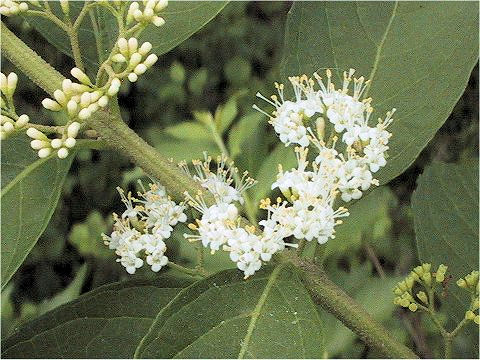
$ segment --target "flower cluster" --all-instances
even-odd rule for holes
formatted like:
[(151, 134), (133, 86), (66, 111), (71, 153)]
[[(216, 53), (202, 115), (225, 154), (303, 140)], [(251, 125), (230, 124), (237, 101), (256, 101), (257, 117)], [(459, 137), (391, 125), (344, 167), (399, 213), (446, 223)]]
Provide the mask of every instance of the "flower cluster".
[[(273, 95), (270, 100), (257, 93), (257, 96), (272, 104), (276, 108), (270, 115), (255, 106), (253, 107), (270, 117), (270, 121), (284, 145), (297, 144), (304, 148), (312, 144), (317, 148), (319, 154), (315, 160), (317, 164), (325, 163), (329, 167), (329, 171), (336, 179), (336, 186), (345, 202), (362, 197), (362, 191), (366, 190), (373, 184), (378, 184), (372, 175), (386, 164), (386, 153), (391, 135), (386, 129), (392, 123), (392, 116), (396, 109), (388, 112), (384, 120), (379, 119), (375, 127), (369, 126), (369, 121), (373, 111), (370, 98), (362, 99), (368, 85), (363, 77), (353, 79), (354, 69), (344, 73), (343, 86), (337, 90), (331, 80), (332, 75), (331, 71), (327, 70), (327, 80), (325, 84), (318, 74), (314, 74), (320, 89), (315, 89), (315, 81), (305, 75), (298, 77), (289, 77), (295, 93), (295, 101), (284, 99), (284, 84), (276, 84), (278, 95)], [(325, 131), (328, 126), (330, 133), (326, 141)], [(353, 92), (349, 95), (349, 88), (353, 81)]]
[(6, 16), (10, 16), (19, 14), (28, 10), (28, 4), (25, 2), (21, 2), (13, 0), (0, 0), (0, 14)]
[[(189, 224), (189, 228), (199, 234), (184, 234), (184, 237), (192, 241), (200, 241), (204, 247), (210, 248), (212, 253), (219, 250), (229, 251), (230, 259), (236, 263), (238, 268), (243, 271), (246, 278), (252, 275), (261, 268), (262, 262), (268, 262), (274, 253), (284, 249), (286, 245), (281, 237), (270, 233), (258, 233), (254, 227), (242, 225), (237, 205), (244, 202), (243, 195), (244, 191), (255, 184), (254, 180), (248, 177), (248, 173), (244, 173), (242, 177), (238, 176), (238, 170), (232, 162), (228, 163), (226, 158), (222, 156), (217, 159), (217, 170), (214, 172), (210, 170), (212, 158), (206, 156), (204, 161), (196, 160), (192, 162), (196, 172), (191, 174), (186, 163), (182, 163), (179, 165), (215, 199), (215, 205), (207, 206), (201, 191), (194, 197), (187, 193), (185, 194), (189, 205), (201, 213), (201, 217), (195, 223)], [(232, 186), (235, 177), (238, 181)]]
[(12, 72), (7, 76), (0, 72), (0, 88), (1, 96), (0, 98), (2, 114), (0, 116), (0, 137), (2, 140), (6, 139), (8, 135), (12, 134), (12, 133), (25, 127), (29, 121), (28, 115), (24, 114), (18, 116), (13, 105), (13, 97), (18, 81), (18, 76)]
[(152, 23), (156, 26), (159, 27), (165, 24), (165, 20), (158, 15), (168, 4), (168, 0), (145, 0), (141, 3), (135, 1), (130, 4), (127, 15), (126, 21), (128, 26), (134, 21), (145, 24)]
[(184, 204), (177, 204), (169, 198), (164, 187), (157, 183), (150, 184), (147, 191), (140, 182), (143, 191), (138, 193), (139, 199), (132, 197), (131, 193), (125, 194), (122, 189), (117, 188), (126, 207), (121, 217), (114, 214), (114, 229), (110, 236), (103, 234), (104, 242), (120, 257), (116, 260), (125, 267), (127, 272), (131, 274), (135, 273), (136, 269), (142, 267), (145, 260), (153, 272), (157, 272), (168, 263), (168, 259), (165, 255), (166, 247), (164, 240), (168, 239), (177, 223), (186, 221), (185, 208)]
[[(457, 281), (457, 285), (462, 288), (468, 291), (472, 296), (474, 298), (470, 307), (465, 314), (465, 318), (468, 320), (473, 320), (476, 324), (480, 324), (480, 316), (478, 312), (479, 308), (479, 285), (480, 287), (479, 278), (479, 271), (473, 271), (467, 275), (463, 278), (461, 278)], [(477, 313), (474, 312), (477, 311)]]

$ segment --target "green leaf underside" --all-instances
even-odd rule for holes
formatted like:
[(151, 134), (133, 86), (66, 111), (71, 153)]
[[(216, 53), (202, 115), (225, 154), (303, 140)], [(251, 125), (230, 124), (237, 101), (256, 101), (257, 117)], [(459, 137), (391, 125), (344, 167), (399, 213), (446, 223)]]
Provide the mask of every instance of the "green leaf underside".
[(455, 281), (474, 270), (478, 269), (479, 255), (479, 228), (478, 219), (479, 215), (478, 168), (478, 161), (462, 164), (448, 164), (436, 163), (426, 168), (423, 174), (418, 178), (418, 186), (412, 197), (412, 206), (414, 218), (417, 246), (420, 260), (424, 262), (431, 262), (435, 268), (442, 263), (448, 266), (448, 273), (454, 276), (448, 289), (448, 296), (442, 300), (446, 305), (447, 311), (456, 321), (460, 321), (463, 317), (470, 300), (467, 292), (457, 287)]
[[(284, 77), (304, 73), (311, 76), (316, 70), (322, 76), (325, 68), (332, 68), (339, 78), (344, 70), (355, 67), (358, 76), (362, 75), (372, 80), (368, 94), (373, 100), (372, 104), (375, 110), (371, 120), (384, 116), (385, 112), (393, 108), (397, 109), (394, 122), (389, 129), (393, 134), (386, 167), (379, 172), (377, 176), (381, 183), (386, 183), (404, 171), (414, 160), (447, 118), (465, 88), (470, 73), (478, 58), (478, 4), (474, 2), (298, 2), (293, 5), (287, 21), (285, 54), (282, 68)], [(341, 84), (338, 77), (336, 83)]]
[(3, 358), (131, 358), (138, 343), (142, 337), (148, 330), (157, 313), (173, 299), (185, 284), (169, 279), (159, 278), (155, 280), (131, 281), (108, 285), (98, 288), (70, 303), (59, 307), (54, 310), (23, 326), (3, 343)]
[(228, 270), (196, 283), (182, 290), (160, 279), (154, 283), (146, 281), (142, 284), (130, 282), (104, 286), (48, 313), (17, 330), (4, 344), (3, 357), (16, 357), (119, 358), (141, 357), (146, 358), (301, 358), (319, 358), (324, 350), (321, 322), (316, 308), (294, 271), (282, 265), (272, 269), (263, 270), (246, 281), (238, 270)]
[(195, 284), (180, 293), (175, 300), (159, 313), (152, 327), (137, 349), (135, 357), (146, 358), (307, 358), (319, 358), (323, 352), (322, 326), (315, 306), (295, 273), (283, 266), (278, 266), (273, 271), (264, 269), (248, 280), (244, 280), (239, 270), (227, 270)]
[(2, 289), (24, 260), (46, 227), (52, 215), (58, 201), (64, 181), (72, 162), (74, 155), (70, 155), (67, 159), (60, 159), (54, 155), (44, 159), (38, 159), (33, 151), (29, 148), (26, 136), (16, 136), (2, 142), (2, 189), (1, 196), (2, 206), (1, 221), (2, 225), (1, 238), (2, 252), (1, 275)]

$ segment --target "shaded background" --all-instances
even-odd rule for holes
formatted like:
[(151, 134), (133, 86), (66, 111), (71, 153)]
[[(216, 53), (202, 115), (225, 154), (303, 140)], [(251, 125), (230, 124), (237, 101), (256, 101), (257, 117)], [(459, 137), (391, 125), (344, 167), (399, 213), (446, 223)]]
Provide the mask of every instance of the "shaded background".
[[(235, 99), (237, 104), (236, 120), (254, 112), (251, 108), (256, 91), (271, 94), (282, 56), (284, 24), (289, 6), (288, 2), (232, 2), (205, 27), (178, 47), (161, 57), (155, 66), (135, 84), (125, 83), (119, 96), (123, 119), (147, 141), (163, 151), (168, 143), (162, 130), (179, 122), (193, 119), (192, 111), (207, 110), (214, 113), (219, 105)], [(126, 272), (115, 260), (114, 255), (103, 246), (100, 233), (110, 231), (112, 211), (121, 212), (121, 206), (115, 186), (134, 188), (132, 182), (142, 174), (126, 160), (113, 153), (82, 150), (75, 160), (66, 181), (62, 196), (51, 222), (28, 257), (2, 294), (2, 337), (7, 336), (13, 327), (98, 286), (127, 278)], [(436, 357), (441, 348), (431, 345), (439, 343), (431, 324), (418, 315), (393, 308), (391, 289), (393, 284), (417, 262), (410, 198), (418, 176), (432, 160), (454, 162), (478, 156), (478, 64), (473, 72), (466, 90), (447, 121), (409, 169), (390, 183), (377, 200), (369, 204), (375, 214), (373, 232), (367, 223), (358, 225), (360, 240), (330, 252), (326, 264), (330, 276), (388, 327), (397, 338), (403, 339), (425, 357)], [(348, 330), (332, 317), (324, 314), (325, 320), (331, 330), (327, 336), (329, 357), (371, 357), (376, 356)], [(66, 76), (73, 65), (72, 60), (58, 51), (19, 18), (7, 20), (9, 27), (51, 64)], [(45, 94), (20, 74), (20, 80), (16, 95), (17, 107), (34, 118), (44, 119), (46, 123), (52, 122), (52, 113), (42, 109), (40, 105)], [(259, 135), (269, 153), (276, 143), (275, 136), (265, 123)], [(181, 141), (180, 146), (167, 148), (177, 158), (185, 157), (196, 147)], [(262, 161), (253, 149), (245, 149), (243, 165), (248, 166)], [(477, 353), (460, 339), (455, 354), (470, 357)], [(2, 57), (2, 73), (16, 70)], [(177, 249), (173, 245), (166, 254), (172, 257)], [(152, 276), (152, 272), (144, 271), (134, 276)]]

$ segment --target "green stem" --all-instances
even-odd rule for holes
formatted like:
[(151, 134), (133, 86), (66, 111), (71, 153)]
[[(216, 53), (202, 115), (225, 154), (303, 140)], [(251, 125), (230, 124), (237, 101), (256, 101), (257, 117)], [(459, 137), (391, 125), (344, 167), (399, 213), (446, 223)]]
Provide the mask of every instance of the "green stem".
[(189, 275), (194, 276), (206, 277), (207, 276), (206, 272), (200, 269), (194, 269), (185, 267), (172, 262), (168, 262), (168, 266), (171, 268)]
[[(228, 159), (232, 160), (230, 156), (229, 152), (222, 137), (219, 132), (212, 118), (210, 116), (208, 123), (210, 129), (214, 140), (220, 150)], [(247, 191), (244, 191), (243, 196), (245, 203), (245, 209), (248, 219), (252, 224), (256, 224), (256, 217), (255, 212), (254, 205)], [(237, 184), (240, 184), (241, 180), (239, 173), (234, 171), (233, 175), (234, 179)]]
[(448, 337), (444, 337), (445, 343), (445, 347), (444, 358), (447, 359), (453, 358), (452, 357), (452, 349), (453, 337), (447, 336)]
[(69, 29), (67, 25), (52, 13), (50, 12), (41, 11), (37, 10), (27, 10), (25, 13), (26, 16), (37, 16), (45, 18), (51, 21), (56, 25), (66, 32), (68, 33)]
[[(285, 262), (291, 262), (300, 269), (303, 281), (313, 298), (322, 306), (334, 315), (369, 345), (389, 357), (406, 358), (417, 358), (413, 352), (391, 337), (388, 331), (379, 324), (358, 304), (327, 278), (324, 272), (315, 265), (299, 258), (294, 251), (285, 251), (278, 254), (277, 258)], [(168, 188), (173, 197), (183, 197), (184, 190), (194, 193), (201, 188), (174, 165), (165, 159), (134, 132), (110, 109), (96, 112), (89, 120), (88, 124), (94, 129), (109, 146), (130, 158), (133, 162), (158, 179)], [(8, 59), (42, 88), (52, 95), (54, 90), (60, 88), (63, 77), (50, 66), (2, 24), (2, 36), (1, 49)], [(179, 269), (177, 265), (170, 265)], [(212, 202), (211, 198), (206, 200)]]
[(281, 258), (280, 260), (292, 262), (295, 266), (301, 270), (301, 275), (302, 281), (311, 294), (312, 298), (354, 332), (368, 345), (382, 353), (385, 357), (402, 358), (417, 358), (416, 354), (392, 337), (387, 330), (367, 313), (364, 309), (328, 278), (324, 271), (317, 266), (298, 257), (294, 251), (284, 252), (280, 254)]

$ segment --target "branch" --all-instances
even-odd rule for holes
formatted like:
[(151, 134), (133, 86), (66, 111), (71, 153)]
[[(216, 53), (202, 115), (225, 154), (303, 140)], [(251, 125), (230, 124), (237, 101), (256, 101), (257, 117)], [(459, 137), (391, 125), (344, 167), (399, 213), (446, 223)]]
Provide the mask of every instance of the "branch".
[(361, 338), (366, 344), (382, 353), (385, 357), (402, 358), (418, 358), (415, 353), (389, 335), (389, 332), (348, 295), (328, 278), (324, 271), (317, 266), (298, 257), (293, 250), (279, 254), (283, 258), (282, 261), (289, 261), (301, 270), (302, 281), (310, 293), (313, 299), (326, 310), (332, 314)]
[[(292, 263), (301, 270), (303, 281), (312, 296), (321, 306), (334, 315), (370, 346), (378, 350), (389, 357), (406, 358), (417, 358), (413, 352), (397, 341), (357, 303), (327, 278), (326, 274), (318, 267), (301, 259), (292, 251), (285, 251), (278, 254), (277, 259)], [(134, 163), (163, 183), (175, 199), (183, 198), (183, 192), (188, 191), (192, 193), (200, 190), (200, 186), (185, 174), (175, 165), (167, 160), (126, 125), (119, 116), (117, 109), (110, 107), (106, 110), (97, 111), (88, 121), (89, 126), (96, 130), (103, 140), (112, 148), (131, 159)], [(8, 59), (42, 88), (52, 95), (55, 89), (60, 88), (63, 77), (42, 59), (2, 24), (2, 38), (1, 48), (6, 54)], [(211, 198), (206, 198), (207, 203), (212, 203)]]

